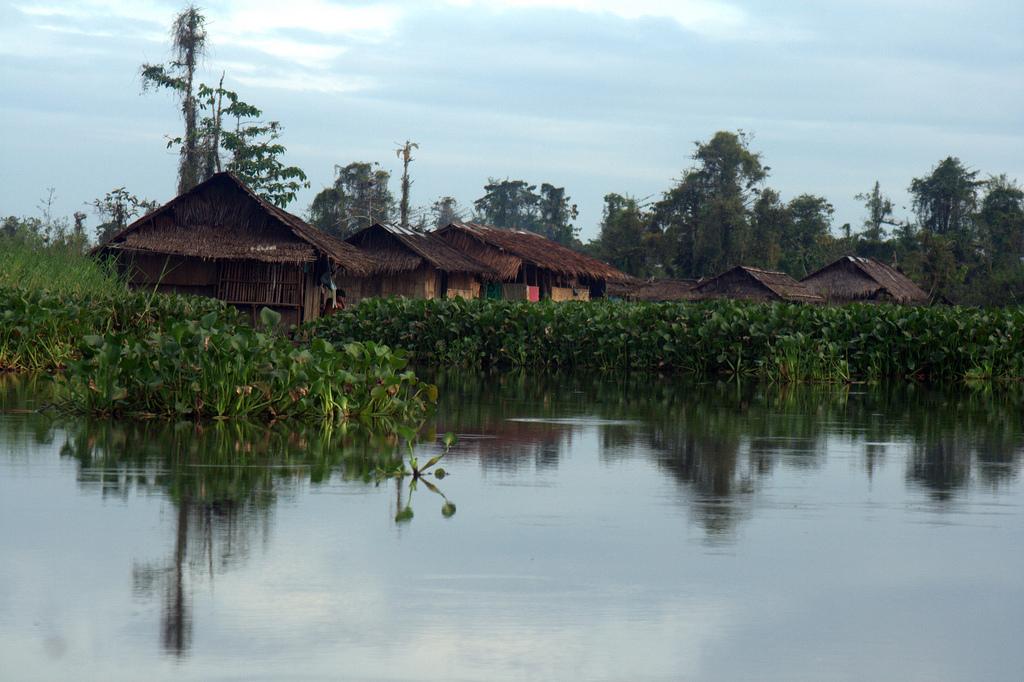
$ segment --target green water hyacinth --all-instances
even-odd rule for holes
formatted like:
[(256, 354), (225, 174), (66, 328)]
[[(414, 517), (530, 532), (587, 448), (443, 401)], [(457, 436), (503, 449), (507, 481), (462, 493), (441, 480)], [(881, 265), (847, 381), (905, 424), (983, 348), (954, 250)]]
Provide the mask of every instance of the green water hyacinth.
[(352, 308), (304, 327), (299, 334), (307, 338), (326, 338), (337, 344), (356, 339), (371, 339), (408, 350), (415, 362), (438, 366), (589, 370), (608, 372), (665, 372), (698, 377), (749, 377), (779, 382), (816, 381), (841, 382), (893, 379), (958, 380), (1024, 379), (1024, 308), (917, 307), (867, 304), (832, 306), (726, 301), (667, 303), (632, 303), (609, 301), (559, 303), (476, 300), (369, 299)]
[(0, 286), (0, 371), (54, 371), (62, 369), (79, 355), (80, 343), (85, 336), (120, 332), (140, 334), (183, 319), (196, 319), (212, 313), (227, 322), (237, 323), (241, 318), (236, 310), (215, 299), (123, 291), (119, 293), (86, 293), (70, 296), (46, 289), (30, 289)]
[(337, 347), (323, 339), (315, 339), (306, 347), (298, 347), (270, 326), (261, 331), (213, 311), (196, 320), (176, 321), (142, 335), (124, 331), (83, 337), (79, 359), (71, 361), (63, 378), (58, 406), (72, 413), (202, 419), (240, 418), (266, 421), (293, 419), (343, 422), (355, 420), (392, 430), (397, 424), (419, 423), (437, 400), (436, 387), (418, 382), (404, 355), (380, 344), (351, 342)]

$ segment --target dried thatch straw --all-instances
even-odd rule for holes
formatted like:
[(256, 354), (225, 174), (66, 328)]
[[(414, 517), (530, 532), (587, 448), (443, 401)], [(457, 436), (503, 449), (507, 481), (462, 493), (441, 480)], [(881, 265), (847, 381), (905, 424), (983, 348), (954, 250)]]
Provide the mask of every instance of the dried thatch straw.
[(398, 226), (377, 223), (350, 236), (347, 241), (373, 256), (377, 264), (376, 274), (395, 274), (415, 270), (426, 264), (440, 271), (451, 273), (464, 273), (478, 275), (486, 279), (497, 279), (497, 273), (486, 265), (459, 251), (435, 233), (423, 233)]
[(785, 273), (743, 266), (737, 266), (696, 286), (693, 291), (695, 295), (707, 298), (727, 298), (757, 300), (776, 300), (812, 303), (823, 303), (825, 299)]
[(833, 302), (872, 301), (888, 301), (906, 304), (923, 304), (928, 302), (929, 295), (905, 275), (894, 268), (872, 258), (845, 256), (809, 275), (802, 280), (803, 284), (826, 299)]
[(450, 245), (494, 269), (503, 281), (513, 281), (524, 262), (564, 276), (609, 281), (628, 281), (630, 277), (610, 265), (575, 251), (535, 233), (521, 230), (504, 229), (473, 223), (455, 222), (437, 231)]
[(372, 258), (341, 240), (321, 232), (295, 216), (271, 204), (254, 193), (231, 173), (219, 173), (128, 226), (95, 251), (120, 250), (155, 253), (210, 259), (253, 260), (264, 262), (296, 263), (313, 261), (324, 255), (345, 273), (360, 276), (368, 274), (377, 266)]

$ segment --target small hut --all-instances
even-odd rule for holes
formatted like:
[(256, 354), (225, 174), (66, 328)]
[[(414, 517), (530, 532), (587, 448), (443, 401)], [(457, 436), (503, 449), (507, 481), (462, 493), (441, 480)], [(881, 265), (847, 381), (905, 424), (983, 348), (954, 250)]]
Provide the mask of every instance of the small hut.
[(252, 314), (254, 322), (262, 306), (281, 312), (283, 324), (297, 324), (320, 316), (322, 283), (336, 277), (368, 276), (375, 266), (373, 259), (348, 243), (319, 231), (293, 215), (263, 200), (231, 173), (219, 173), (138, 220), (95, 249), (97, 253), (113, 255), (131, 285), (163, 291), (209, 296), (224, 300)]
[(802, 279), (802, 283), (828, 301), (835, 303), (845, 303), (858, 301), (875, 302), (889, 302), (905, 304), (926, 304), (929, 299), (929, 295), (905, 275), (894, 268), (872, 258), (852, 256), (844, 256)]
[(630, 301), (665, 302), (672, 301), (686, 301), (699, 300), (700, 296), (693, 292), (699, 280), (651, 279), (653, 280), (634, 280), (630, 282), (608, 282), (607, 295)]
[(496, 280), (498, 276), (490, 267), (455, 249), (435, 233), (424, 233), (394, 225), (377, 223), (355, 233), (345, 241), (371, 255), (377, 264), (371, 276), (342, 284), (350, 301), (377, 296), (404, 296), (414, 298), (480, 298), (483, 283)]
[(575, 251), (533, 232), (499, 228), (473, 223), (454, 222), (436, 232), (457, 250), (488, 266), (496, 273), (498, 282), (487, 288), (486, 297), (527, 300), (551, 299), (555, 301), (586, 300), (605, 296), (606, 286), (609, 281), (628, 281), (630, 277), (610, 265)]
[(698, 285), (691, 291), (701, 298), (725, 298), (760, 301), (781, 301), (811, 303), (823, 303), (825, 299), (785, 273), (765, 270), (744, 266), (737, 266)]

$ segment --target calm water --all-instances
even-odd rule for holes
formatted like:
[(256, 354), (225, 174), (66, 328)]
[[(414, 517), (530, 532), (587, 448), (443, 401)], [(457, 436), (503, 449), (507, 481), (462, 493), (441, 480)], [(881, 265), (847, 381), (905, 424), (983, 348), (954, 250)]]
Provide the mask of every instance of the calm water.
[[(666, 381), (629, 384), (564, 378), (551, 381), (506, 377), (443, 378), (437, 433), (459, 433), (438, 489), (364, 480), (377, 462), (396, 456), (394, 444), (353, 434), (71, 422), (9, 412), (40, 394), (30, 386), (8, 384), (0, 417), (0, 678), (7, 679), (698, 680), (1024, 680), (1024, 487), (1021, 482), (1023, 396), (998, 392), (939, 392), (907, 387), (785, 390), (730, 385), (676, 386)], [(451, 519), (442, 516), (443, 495), (458, 507)], [(415, 514), (403, 523), (394, 518), (408, 505)], [(421, 460), (439, 448), (419, 447)]]

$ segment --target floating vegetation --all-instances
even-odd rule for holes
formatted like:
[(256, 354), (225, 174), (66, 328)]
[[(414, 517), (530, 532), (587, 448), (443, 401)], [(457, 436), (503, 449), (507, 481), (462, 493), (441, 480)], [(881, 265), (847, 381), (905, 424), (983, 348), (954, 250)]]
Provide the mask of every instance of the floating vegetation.
[(215, 299), (125, 291), (117, 295), (85, 295), (67, 301), (46, 291), (0, 288), (0, 370), (60, 371), (53, 400), (62, 411), (88, 415), (204, 419), (240, 418), (263, 421), (293, 419), (341, 422), (355, 419), (390, 432), (402, 424), (419, 424), (437, 400), (436, 387), (419, 382), (403, 353), (374, 342), (334, 344), (318, 338), (301, 347), (279, 332), (280, 314), (266, 308), (261, 312), (261, 329), (254, 329), (235, 308)]
[(353, 419), (391, 432), (400, 425), (420, 422), (437, 399), (436, 387), (419, 382), (414, 372), (405, 369), (407, 361), (403, 354), (372, 342), (350, 342), (339, 348), (322, 339), (315, 339), (306, 347), (298, 347), (275, 330), (280, 315), (264, 308), (262, 331), (240, 322), (237, 315), (222, 315), (215, 310), (196, 320), (173, 321), (145, 334), (116, 331), (101, 335), (86, 335), (82, 340), (79, 359), (69, 362), (58, 404), (63, 411), (96, 415), (204, 419), (241, 418), (264, 421), (295, 419), (343, 422)]
[(865, 304), (830, 306), (725, 301), (670, 303), (628, 303), (608, 301), (566, 303), (471, 300), (369, 299), (350, 309), (306, 326), (300, 332), (307, 338), (325, 338), (336, 344), (364, 338), (406, 349), (415, 362), (436, 366), (647, 371), (679, 373), (699, 377), (751, 377), (783, 383), (802, 381), (841, 382), (890, 379), (959, 380), (1024, 379), (1024, 308), (917, 307)]
[(55, 290), (0, 286), (0, 371), (59, 371), (79, 355), (81, 341), (87, 336), (111, 333), (139, 334), (162, 329), (171, 322), (200, 318), (213, 312), (227, 322), (239, 322), (238, 312), (219, 301), (207, 298), (150, 294), (123, 290), (119, 293), (87, 293), (76, 296), (66, 296)]

